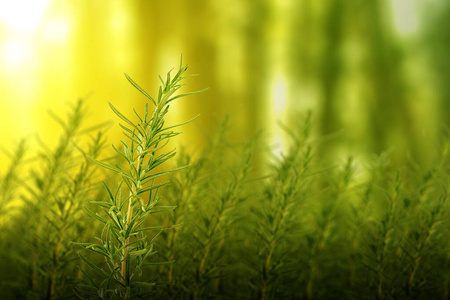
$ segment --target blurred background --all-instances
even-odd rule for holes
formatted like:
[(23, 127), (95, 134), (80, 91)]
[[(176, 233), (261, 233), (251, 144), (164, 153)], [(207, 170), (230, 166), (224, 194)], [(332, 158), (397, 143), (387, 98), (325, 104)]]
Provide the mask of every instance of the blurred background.
[[(189, 73), (201, 76), (187, 79), (183, 93), (210, 87), (208, 91), (182, 100), (173, 106), (171, 122), (184, 121), (200, 114), (196, 122), (185, 127), (181, 142), (193, 151), (206, 142), (205, 132), (211, 134), (226, 114), (230, 116), (231, 139), (242, 142), (263, 129), (271, 146), (286, 147), (286, 140), (276, 121), (289, 125), (299, 121), (311, 110), (313, 115), (314, 132), (328, 142), (320, 144), (324, 155), (340, 158), (351, 155), (363, 158), (391, 149), (400, 157), (407, 153), (421, 164), (428, 164), (442, 131), (446, 128), (450, 113), (450, 86), (447, 82), (450, 71), (450, 2), (443, 0), (254, 0), (195, 0), (110, 1), (87, 0), (72, 1), (66, 0), (0, 1), (0, 140), (3, 148), (8, 149), (22, 137), (33, 139), (37, 133), (48, 145), (56, 142), (58, 127), (47, 111), (62, 115), (76, 99), (86, 97), (90, 110), (89, 122), (93, 124), (109, 120), (118, 121), (108, 107), (108, 100), (125, 114), (132, 115), (132, 107), (140, 109), (146, 100), (125, 80), (124, 71), (152, 95), (156, 94), (159, 83), (158, 76), (179, 65), (180, 57), (190, 66)], [(121, 132), (116, 124), (110, 131), (110, 139), (116, 142)], [(0, 168), (7, 164), (2, 158)]]

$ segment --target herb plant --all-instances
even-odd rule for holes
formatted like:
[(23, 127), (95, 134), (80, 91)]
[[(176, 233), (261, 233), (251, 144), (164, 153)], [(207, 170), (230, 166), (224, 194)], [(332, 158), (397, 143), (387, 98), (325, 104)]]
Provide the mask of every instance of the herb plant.
[[(81, 205), (86, 200), (95, 172), (88, 164), (82, 152), (86, 152), (95, 157), (101, 150), (103, 140), (101, 134), (91, 135), (91, 129), (81, 129), (85, 114), (84, 100), (79, 100), (71, 109), (65, 121), (53, 113), (54, 119), (59, 122), (63, 130), (59, 141), (54, 150), (40, 141), (41, 149), (38, 155), (26, 166), (30, 166), (29, 174), (23, 174), (14, 181), (20, 180), (20, 188), (21, 200), (19, 213), (10, 215), (12, 225), (4, 241), (15, 251), (6, 251), (10, 263), (15, 266), (5, 281), (9, 284), (11, 297), (23, 299), (59, 299), (73, 294), (71, 286), (77, 281), (76, 260), (77, 256), (72, 241), (79, 238), (85, 231)], [(19, 158), (23, 153), (22, 143), (14, 161), (17, 167), (21, 166)], [(15, 169), (11, 167), (8, 176), (10, 184), (14, 186), (11, 172)], [(6, 188), (1, 190), (11, 196), (10, 190)], [(88, 137), (92, 138), (89, 143), (84, 140)]]
[[(323, 159), (317, 145), (322, 140), (314, 135), (314, 121), (309, 114), (298, 123), (282, 125), (290, 139), (290, 146), (279, 156), (272, 155), (260, 140), (245, 137), (247, 141), (230, 140), (228, 132), (233, 132), (231, 118), (222, 123), (209, 144), (193, 153), (182, 149), (175, 158), (175, 150), (165, 151), (170, 138), (179, 135), (174, 129), (183, 124), (167, 126), (165, 119), (173, 101), (189, 94), (177, 94), (187, 68), (181, 65), (175, 76), (168, 73), (155, 99), (126, 75), (130, 83), (149, 100), (140, 114), (137, 110), (132, 118), (127, 117), (110, 104), (112, 110), (120, 119), (125, 139), (114, 148), (115, 156), (106, 160), (102, 150), (105, 143), (103, 126), (83, 129), (82, 124), (86, 114), (85, 101), (77, 101), (65, 118), (53, 115), (64, 130), (54, 148), (40, 142), (39, 154), (33, 157), (28, 141), (19, 143), (14, 153), (9, 154), (10, 166), (0, 178), (0, 285), (3, 299), (146, 299), (150, 296), (160, 299), (448, 299), (450, 287), (450, 205), (448, 188), (450, 184), (450, 138), (444, 136), (433, 165), (419, 166), (409, 157), (403, 161), (394, 161), (388, 152), (360, 162), (357, 157), (331, 166)], [(80, 244), (85, 250), (79, 256)]]
[(13, 153), (4, 152), (10, 160), (10, 166), (6, 174), (0, 178), (0, 227), (4, 225), (4, 218), (13, 201), (16, 197), (17, 192), (20, 186), (20, 173), (23, 167), (25, 161), (26, 149), (26, 143), (23, 139), (17, 146)]
[(154, 239), (164, 230), (169, 229), (180, 224), (147, 226), (149, 217), (155, 214), (173, 211), (176, 207), (157, 205), (160, 199), (158, 193), (161, 188), (167, 185), (168, 181), (158, 182), (165, 175), (183, 169), (184, 166), (169, 170), (158, 171), (156, 169), (175, 156), (175, 149), (167, 152), (162, 151), (170, 139), (178, 135), (173, 129), (186, 123), (170, 126), (165, 126), (165, 117), (169, 110), (169, 105), (172, 101), (193, 93), (175, 95), (181, 86), (180, 82), (185, 78), (184, 74), (188, 67), (180, 65), (178, 72), (172, 77), (169, 71), (165, 81), (160, 77), (162, 85), (159, 90), (158, 96), (155, 100), (126, 74), (127, 80), (155, 106), (153, 112), (149, 112), (149, 104), (146, 104), (142, 115), (134, 111), (139, 121), (135, 123), (120, 112), (110, 103), (111, 110), (125, 123), (120, 125), (127, 140), (121, 140), (122, 146), (120, 150), (113, 146), (118, 155), (125, 160), (125, 168), (118, 164), (110, 165), (90, 157), (88, 158), (98, 165), (120, 175), (121, 180), (116, 189), (111, 188), (108, 184), (103, 183), (108, 195), (104, 201), (94, 201), (90, 202), (102, 208), (105, 217), (85, 207), (86, 212), (104, 225), (99, 239), (100, 243), (79, 243), (86, 249), (104, 257), (107, 267), (106, 271), (101, 265), (97, 265), (80, 253), (81, 260), (101, 277), (101, 281), (97, 282), (87, 271), (80, 269), (88, 280), (91, 285), (81, 285), (76, 293), (82, 298), (97, 297), (104, 299), (128, 299), (145, 296), (154, 292), (155, 285), (160, 283), (155, 279), (144, 274), (148, 266), (169, 264), (173, 261), (161, 262), (149, 261), (150, 257), (154, 255)]

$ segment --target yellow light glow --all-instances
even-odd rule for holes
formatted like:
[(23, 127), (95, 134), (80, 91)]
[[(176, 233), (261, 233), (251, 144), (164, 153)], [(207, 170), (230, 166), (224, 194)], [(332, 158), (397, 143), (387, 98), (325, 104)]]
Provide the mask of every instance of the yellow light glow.
[(70, 30), (68, 22), (65, 20), (60, 19), (58, 20), (53, 20), (46, 26), (45, 31), (45, 36), (48, 40), (55, 41), (65, 41), (68, 35)]
[(283, 110), (285, 105), (286, 99), (286, 89), (284, 80), (280, 77), (275, 82), (273, 95), (274, 103), (274, 109), (277, 115), (279, 115)]
[(31, 1), (23, 0), (15, 0), (13, 1), (0, 1), (0, 21), (2, 22), (11, 29), (19, 31), (30, 31), (37, 27), (50, 1), (51, 0), (35, 0)]
[(3, 65), (10, 68), (16, 67), (21, 64), (28, 60), (30, 56), (30, 52), (29, 48), (22, 44), (17, 41), (8, 41), (3, 47)]
[(414, 0), (394, 0), (390, 3), (392, 3), (392, 8), (394, 20), (394, 23), (399, 33), (404, 34), (409, 34), (413, 33), (417, 30), (418, 26), (417, 14), (416, 12)]
[[(285, 108), (286, 102), (286, 82), (282, 76), (276, 76), (273, 85), (273, 90), (272, 94), (273, 104), (273, 116), (276, 121), (283, 121), (283, 112)], [(273, 144), (275, 147), (273, 150), (273, 154), (278, 157), (282, 158), (282, 153), (286, 150), (285, 145), (283, 139), (283, 134), (281, 128), (277, 125), (275, 125), (273, 134), (272, 139)]]

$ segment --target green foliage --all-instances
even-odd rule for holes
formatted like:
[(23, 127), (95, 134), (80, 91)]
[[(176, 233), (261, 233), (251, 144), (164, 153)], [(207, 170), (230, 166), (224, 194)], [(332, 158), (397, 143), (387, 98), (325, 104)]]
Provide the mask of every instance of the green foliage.
[[(0, 177), (0, 242), (0, 253), (2, 253), (3, 257), (0, 261), (0, 270), (9, 270), (14, 267), (14, 263), (12, 263), (11, 258), (12, 249), (11, 232), (12, 228), (10, 220), (13, 213), (17, 213), (17, 203), (15, 203), (21, 192), (21, 180), (23, 176), (23, 168), (25, 164), (26, 147), (24, 139), (17, 146), (14, 153), (9, 153), (5, 151), (10, 161), (10, 165), (6, 173)], [(8, 298), (13, 298), (13, 292), (11, 286), (15, 278), (11, 278), (11, 274), (6, 274), (6, 272), (0, 272), (0, 288), (5, 291), (4, 296)]]
[(121, 176), (121, 181), (116, 189), (112, 190), (108, 184), (104, 183), (107, 194), (105, 201), (90, 201), (103, 209), (104, 217), (85, 206), (86, 213), (104, 225), (101, 235), (98, 239), (101, 243), (78, 243), (91, 252), (104, 257), (107, 267), (106, 272), (101, 265), (97, 265), (81, 254), (80, 259), (101, 277), (101, 281), (97, 282), (87, 271), (81, 270), (91, 285), (80, 285), (76, 292), (81, 298), (98, 297), (105, 299), (128, 299), (145, 296), (154, 293), (154, 287), (160, 282), (148, 276), (146, 270), (148, 266), (168, 264), (172, 261), (162, 262), (149, 261), (150, 257), (154, 255), (154, 240), (164, 230), (172, 228), (179, 224), (148, 226), (148, 218), (152, 215), (174, 211), (175, 206), (165, 206), (157, 205), (160, 199), (158, 194), (161, 187), (167, 186), (169, 182), (157, 182), (160, 178), (170, 173), (182, 170), (184, 166), (170, 170), (156, 171), (159, 167), (175, 156), (175, 149), (167, 152), (162, 151), (170, 139), (180, 133), (171, 130), (183, 124), (171, 126), (165, 126), (165, 117), (169, 110), (169, 104), (176, 99), (195, 93), (174, 95), (181, 86), (180, 82), (184, 79), (183, 74), (188, 69), (180, 64), (180, 68), (172, 79), (169, 71), (166, 81), (160, 78), (162, 85), (159, 90), (158, 96), (155, 100), (149, 95), (127, 75), (125, 75), (129, 82), (156, 106), (150, 115), (148, 104), (145, 104), (143, 116), (134, 111), (140, 122), (135, 123), (121, 113), (110, 103), (111, 110), (125, 123), (120, 125), (128, 141), (121, 141), (123, 148), (120, 150), (113, 146), (118, 155), (125, 160), (125, 168), (117, 164), (110, 165), (90, 157), (88, 158), (98, 165)]
[(252, 149), (255, 141), (251, 140), (243, 146), (232, 146), (226, 142), (227, 130), (227, 119), (222, 124), (215, 137), (196, 160), (186, 152), (180, 153), (180, 162), (191, 163), (189, 168), (171, 176), (171, 185), (166, 189), (167, 197), (172, 205), (177, 205), (177, 209), (168, 216), (170, 220), (178, 220), (184, 222), (182, 227), (162, 235), (161, 246), (165, 251), (160, 254), (166, 259), (175, 259), (175, 263), (168, 268), (160, 270), (162, 276), (175, 281), (168, 289), (160, 291), (162, 297), (174, 299), (189, 297), (197, 299), (223, 294), (227, 287), (228, 281), (222, 279), (237, 271), (229, 261), (236, 261), (234, 254), (242, 229), (236, 217), (243, 201), (247, 198), (251, 192), (244, 189), (251, 169)]
[(258, 152), (257, 143), (241, 148), (226, 141), (226, 130), (219, 130), (218, 135), (197, 159), (186, 153), (180, 153), (178, 165), (190, 164), (190, 168), (170, 176), (172, 184), (165, 189), (165, 199), (178, 208), (161, 219), (182, 222), (183, 226), (173, 231), (163, 233), (158, 243), (161, 249), (159, 256), (165, 259), (175, 259), (175, 263), (167, 268), (160, 268), (159, 275), (175, 281), (172, 285), (159, 289), (157, 295), (163, 299), (280, 299), (427, 299), (430, 295), (437, 299), (445, 297), (448, 281), (448, 252), (449, 246), (447, 186), (448, 175), (447, 146), (443, 145), (442, 156), (426, 173), (412, 162), (396, 165), (390, 161), (390, 153), (385, 153), (363, 168), (351, 157), (341, 166), (330, 167), (323, 164), (315, 149), (316, 142), (310, 137), (311, 119), (307, 116), (303, 125), (296, 128), (284, 126), (291, 138), (291, 146), (285, 154), (273, 157), (273, 162), (266, 170), (270, 173), (262, 177), (253, 171), (255, 160), (250, 158)]
[[(11, 289), (11, 297), (35, 299), (60, 299), (73, 297), (71, 286), (77, 281), (76, 260), (77, 255), (71, 242), (84, 234), (86, 225), (80, 212), (82, 203), (86, 201), (88, 192), (92, 185), (95, 172), (87, 163), (84, 152), (94, 156), (98, 155), (102, 147), (103, 140), (100, 132), (90, 136), (90, 129), (82, 130), (81, 126), (85, 113), (84, 103), (81, 99), (72, 107), (65, 122), (55, 115), (53, 116), (63, 129), (59, 142), (54, 150), (50, 148), (40, 141), (42, 150), (27, 166), (30, 172), (27, 176), (15, 177), (16, 167), (21, 167), (20, 161), (23, 156), (23, 143), (20, 144), (12, 165), (5, 177), (5, 187), (1, 190), (6, 199), (11, 198), (18, 202), (12, 188), (18, 185), (13, 182), (20, 182), (19, 188), (22, 200), (19, 213), (10, 214), (11, 219), (4, 244), (10, 268), (14, 270), (3, 283), (8, 285)], [(90, 138), (90, 142), (80, 140)]]
[(3, 217), (4, 219), (5, 214), (9, 211), (13, 201), (17, 197), (16, 193), (20, 186), (20, 172), (23, 167), (25, 158), (26, 150), (26, 143), (23, 139), (17, 146), (17, 147), (13, 153), (9, 153), (5, 151), (6, 154), (10, 160), (10, 166), (7, 171), (7, 172), (0, 180), (0, 226), (2, 226), (4, 222)]
[[(112, 110), (120, 119), (125, 138), (119, 146), (112, 146), (117, 156), (107, 159), (99, 156), (105, 142), (98, 126), (84, 131), (81, 126), (86, 112), (82, 101), (77, 102), (64, 120), (54, 115), (64, 131), (54, 150), (42, 143), (42, 151), (32, 160), (25, 160), (25, 142), (19, 143), (15, 152), (10, 155), (10, 167), (0, 179), (1, 256), (0, 263), (2, 270), (18, 270), (0, 274), (3, 299), (68, 299), (78, 297), (85, 299), (146, 299), (152, 296), (161, 299), (447, 299), (449, 291), (450, 208), (448, 187), (450, 183), (450, 139), (444, 136), (432, 163), (426, 168), (417, 164), (410, 158), (402, 162), (392, 160), (388, 152), (362, 162), (357, 157), (329, 166), (321, 154), (320, 138), (313, 136), (314, 123), (310, 113), (295, 124), (280, 124), (289, 139), (289, 147), (276, 156), (260, 137), (249, 138), (244, 142), (229, 139), (234, 130), (229, 118), (225, 120), (205, 148), (193, 153), (165, 149), (169, 139), (180, 134), (173, 130), (180, 125), (166, 126), (165, 121), (171, 102), (191, 93), (177, 95), (186, 67), (181, 66), (174, 76), (169, 72), (159, 91), (158, 97), (153, 98), (126, 75), (129, 82), (155, 106), (151, 112), (147, 103), (140, 115), (136, 110), (135, 122), (110, 105)], [(81, 245), (85, 250), (77, 255)]]

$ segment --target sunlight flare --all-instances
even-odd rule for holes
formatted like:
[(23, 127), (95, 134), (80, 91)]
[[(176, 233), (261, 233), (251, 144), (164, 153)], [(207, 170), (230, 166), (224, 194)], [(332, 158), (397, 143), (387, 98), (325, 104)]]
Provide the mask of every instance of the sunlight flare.
[(21, 0), (17, 0), (13, 1), (0, 1), (0, 21), (5, 24), (11, 29), (23, 32), (27, 32), (31, 31), (37, 27), (43, 16), (45, 11), (49, 4), (50, 0), (35, 0), (31, 1)]

